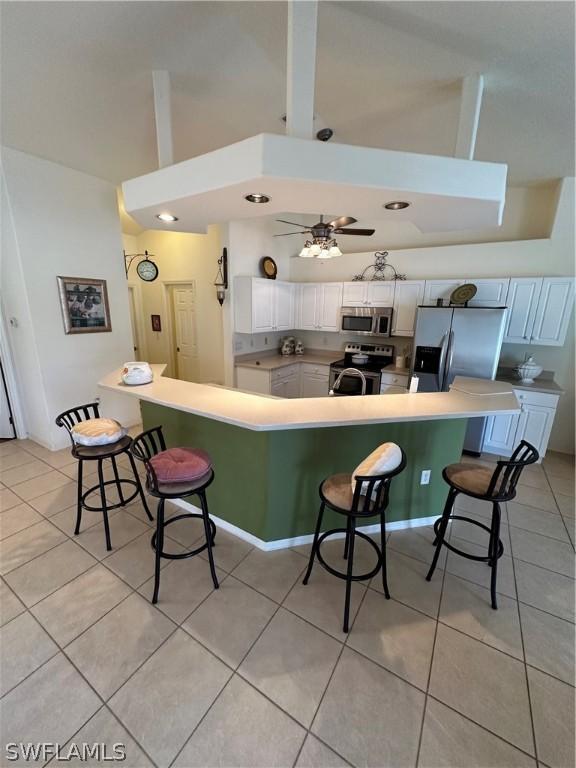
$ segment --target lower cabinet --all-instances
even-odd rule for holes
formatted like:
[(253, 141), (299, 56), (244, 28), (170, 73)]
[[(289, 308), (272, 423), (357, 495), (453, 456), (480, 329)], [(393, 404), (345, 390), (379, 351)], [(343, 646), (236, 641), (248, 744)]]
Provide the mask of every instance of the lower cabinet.
[(301, 397), (307, 398), (316, 397), (327, 397), (329, 389), (329, 365), (316, 365), (308, 363), (301, 363)]
[(328, 395), (329, 383), (329, 365), (302, 363), (297, 362), (283, 367), (270, 370), (236, 366), (236, 385), (240, 390), (286, 398), (311, 397), (324, 397)]
[(541, 458), (545, 456), (558, 402), (559, 396), (552, 394), (522, 390), (514, 390), (522, 409), (519, 414), (489, 417), (484, 441), (483, 450), (488, 453), (494, 453), (509, 457), (523, 438), (533, 445), (538, 451)]

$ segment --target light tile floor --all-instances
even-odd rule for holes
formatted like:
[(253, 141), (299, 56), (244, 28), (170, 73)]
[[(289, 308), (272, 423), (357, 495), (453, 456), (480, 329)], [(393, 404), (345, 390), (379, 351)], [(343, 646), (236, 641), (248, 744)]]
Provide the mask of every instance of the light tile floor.
[[(503, 511), (502, 537), (506, 552), (500, 563), (498, 612), (489, 606), (489, 568), (447, 554), (430, 584), (423, 580), (432, 555), (430, 528), (392, 532), (388, 541), (389, 582), (393, 600), (383, 600), (381, 580), (354, 586), (351, 611), (354, 621), (348, 638), (342, 634), (343, 584), (316, 567), (306, 588), (301, 583), (309, 546), (264, 554), (220, 529), (215, 552), (221, 588), (213, 590), (205, 558), (164, 562), (159, 606), (150, 605), (153, 565), (149, 524), (138, 502), (110, 516), (114, 551), (106, 552), (100, 515), (86, 513), (82, 533), (74, 538), (75, 466), (68, 451), (51, 453), (28, 440), (0, 444), (0, 677), (2, 742), (125, 743), (128, 767), (177, 766), (354, 766), (435, 767), (538, 766), (568, 768), (574, 764), (574, 458), (552, 453), (525, 474), (518, 498)], [(192, 547), (203, 534), (196, 522), (182, 521), (168, 530), (173, 552)], [(473, 553), (485, 544), (477, 528), (456, 522), (450, 536)], [(460, 510), (480, 520), (490, 515), (489, 505), (460, 497)], [(358, 547), (358, 568), (370, 567), (371, 551)], [(326, 557), (341, 558), (341, 542), (327, 544)]]

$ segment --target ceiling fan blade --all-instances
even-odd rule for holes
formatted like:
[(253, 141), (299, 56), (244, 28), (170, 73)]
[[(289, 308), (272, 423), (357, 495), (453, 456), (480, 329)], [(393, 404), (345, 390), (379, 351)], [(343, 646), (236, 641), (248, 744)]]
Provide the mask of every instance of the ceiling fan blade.
[(373, 229), (347, 229), (337, 229), (333, 230), (333, 234), (340, 236), (341, 235), (349, 235), (366, 236), (370, 236), (374, 234), (375, 230)]
[(356, 218), (346, 216), (342, 216), (328, 223), (326, 226), (332, 227), (336, 229), (350, 225), (357, 222)]
[(304, 228), (306, 226), (299, 223), (283, 220), (279, 220), (279, 219), (275, 221), (288, 224), (295, 226), (302, 227)]
[(302, 235), (307, 233), (306, 229), (303, 231), (285, 233), (275, 234), (274, 237), (288, 236), (297, 234)]

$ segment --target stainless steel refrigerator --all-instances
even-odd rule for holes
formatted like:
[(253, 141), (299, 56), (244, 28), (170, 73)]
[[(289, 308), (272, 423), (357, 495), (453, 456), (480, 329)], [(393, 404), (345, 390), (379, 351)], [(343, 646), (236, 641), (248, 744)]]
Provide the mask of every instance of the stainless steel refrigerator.
[[(494, 379), (498, 366), (505, 325), (506, 307), (445, 307), (423, 306), (418, 308), (412, 362), (412, 373), (419, 377), (419, 392), (447, 391), (456, 374), (479, 378)], [(486, 418), (469, 419), (464, 448), (471, 453), (481, 453), (486, 425)]]

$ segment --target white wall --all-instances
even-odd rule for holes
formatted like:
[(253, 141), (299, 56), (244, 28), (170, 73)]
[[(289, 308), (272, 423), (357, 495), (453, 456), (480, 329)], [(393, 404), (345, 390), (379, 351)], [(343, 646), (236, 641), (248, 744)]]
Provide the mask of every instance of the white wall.
[[(130, 425), (140, 420), (137, 405), (128, 398), (115, 397), (98, 389), (97, 384), (101, 377), (132, 357), (131, 333), (122, 254), (122, 243), (115, 188), (106, 182), (71, 169), (4, 147), (2, 157), (7, 194), (3, 200), (3, 223), (8, 225), (2, 241), (2, 304), (5, 317), (17, 319), (18, 327), (8, 326), (9, 343), (13, 351), (22, 404), (30, 437), (55, 450), (66, 446), (69, 438), (54, 423), (54, 418), (61, 411), (101, 396), (104, 413)], [(56, 279), (57, 275), (106, 279), (110, 305), (112, 332), (71, 335), (65, 335)]]

